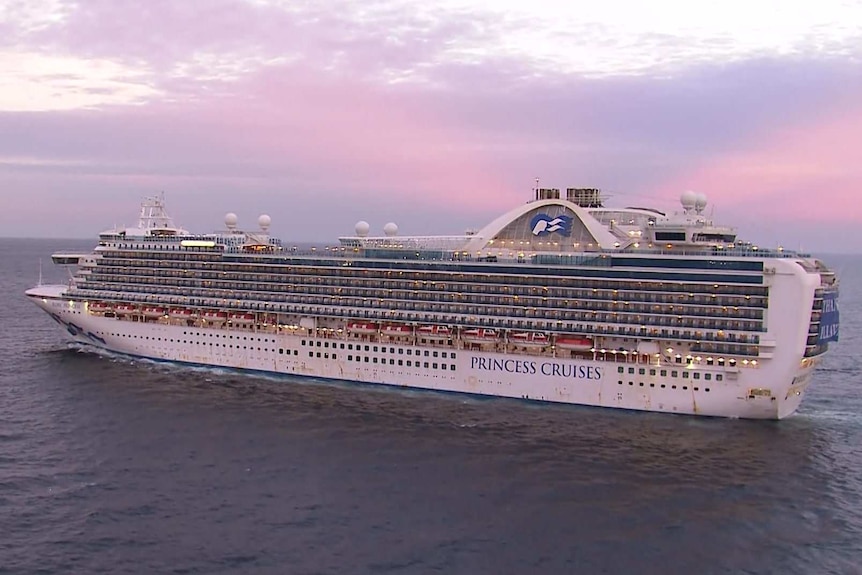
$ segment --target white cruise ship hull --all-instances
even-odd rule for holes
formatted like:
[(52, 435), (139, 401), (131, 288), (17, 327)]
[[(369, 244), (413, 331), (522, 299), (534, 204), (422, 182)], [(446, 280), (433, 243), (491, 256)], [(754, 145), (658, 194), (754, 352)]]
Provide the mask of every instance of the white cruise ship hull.
[(693, 415), (759, 419), (781, 419), (794, 413), (801, 402), (818, 360), (814, 357), (783, 372), (776, 363), (757, 369), (708, 368), (551, 357), (547, 355), (499, 353), (438, 346), (315, 337), (308, 335), (270, 331), (256, 331), (251, 328), (197, 327), (152, 321), (136, 322), (90, 313), (85, 303), (68, 300), (63, 294), (65, 286), (40, 286), (26, 292), (30, 299), (64, 326), (69, 337), (76, 342), (117, 353), (156, 360), (323, 379), (603, 407)]

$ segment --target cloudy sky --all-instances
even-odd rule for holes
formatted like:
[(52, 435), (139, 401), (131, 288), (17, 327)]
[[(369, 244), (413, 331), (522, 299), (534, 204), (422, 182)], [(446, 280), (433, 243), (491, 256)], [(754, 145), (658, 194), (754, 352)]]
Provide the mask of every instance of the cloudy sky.
[(683, 189), (707, 193), (716, 220), (737, 225), (741, 235), (757, 242), (823, 252), (862, 252), (862, 2), (837, 0), (798, 3), (751, 0), (696, 1), (408, 0), (0, 0), (0, 236), (88, 237), (114, 224), (133, 223), (141, 196), (164, 190), (176, 222), (196, 231), (215, 230), (229, 210), (251, 225), (261, 212), (271, 214), (275, 233), (289, 239), (325, 241), (350, 232), (358, 219), (367, 219), (378, 232), (387, 221), (397, 221), (403, 234), (456, 233), (481, 225), (529, 198), (536, 177), (544, 187), (593, 186), (606, 190), (610, 205), (648, 205), (673, 210)]

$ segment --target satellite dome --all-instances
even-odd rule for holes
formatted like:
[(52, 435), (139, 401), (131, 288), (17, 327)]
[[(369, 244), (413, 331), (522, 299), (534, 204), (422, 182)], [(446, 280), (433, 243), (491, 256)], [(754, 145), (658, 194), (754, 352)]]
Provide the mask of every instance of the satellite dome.
[(228, 229), (233, 229), (236, 227), (238, 220), (236, 213), (228, 213), (225, 215), (224, 222)]
[(384, 235), (391, 237), (397, 235), (398, 227), (394, 222), (390, 222), (384, 225)]
[(360, 237), (365, 237), (369, 234), (370, 226), (367, 221), (360, 221), (356, 223), (355, 228), (356, 235)]
[(697, 193), (695, 200), (695, 207), (698, 212), (703, 210), (707, 204), (707, 196), (702, 193)]
[(271, 223), (271, 219), (269, 215), (264, 214), (259, 216), (258, 221), (259, 226), (263, 230), (267, 230)]
[(697, 200), (697, 194), (689, 189), (681, 194), (680, 201), (684, 209), (688, 210), (695, 207)]

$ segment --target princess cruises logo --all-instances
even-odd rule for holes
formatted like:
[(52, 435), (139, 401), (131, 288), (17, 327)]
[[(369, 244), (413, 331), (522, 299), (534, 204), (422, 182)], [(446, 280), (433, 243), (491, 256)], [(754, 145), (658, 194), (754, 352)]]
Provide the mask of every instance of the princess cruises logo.
[(571, 235), (572, 217), (563, 215), (557, 216), (553, 218), (545, 214), (538, 214), (531, 220), (531, 228), (533, 236), (541, 236), (550, 234), (555, 232), (567, 237)]

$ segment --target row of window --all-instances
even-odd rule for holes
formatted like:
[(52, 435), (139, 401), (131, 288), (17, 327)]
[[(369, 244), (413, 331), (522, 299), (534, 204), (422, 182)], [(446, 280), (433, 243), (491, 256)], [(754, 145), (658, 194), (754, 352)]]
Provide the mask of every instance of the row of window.
[(585, 286), (551, 287), (544, 285), (515, 285), (509, 282), (510, 278), (498, 278), (493, 284), (477, 283), (468, 278), (463, 281), (453, 281), (407, 280), (397, 276), (384, 278), (370, 277), (354, 278), (341, 276), (323, 277), (317, 275), (295, 274), (258, 274), (149, 267), (135, 267), (111, 262), (110, 265), (102, 262), (92, 271), (93, 275), (110, 277), (123, 276), (178, 278), (185, 280), (179, 284), (190, 287), (205, 285), (212, 282), (230, 281), (241, 289), (254, 289), (261, 285), (267, 286), (276, 291), (283, 291), (285, 286), (291, 291), (301, 291), (313, 288), (329, 287), (364, 289), (370, 291), (359, 294), (374, 298), (382, 286), (403, 291), (420, 290), (431, 294), (445, 292), (506, 296), (535, 296), (577, 299), (616, 299), (656, 303), (669, 302), (762, 308), (767, 306), (766, 296), (732, 295), (721, 293), (718, 285), (698, 285), (689, 290), (648, 290), (649, 286), (640, 282), (636, 285), (619, 283), (603, 288)]
[[(113, 261), (124, 267), (138, 266), (148, 268), (161, 266), (182, 269), (193, 267), (224, 272), (257, 272), (265, 275), (267, 281), (278, 281), (286, 274), (294, 273), (317, 277), (334, 276), (339, 277), (376, 278), (382, 281), (398, 279), (425, 281), (460, 281), (485, 284), (527, 285), (541, 283), (551, 287), (580, 287), (617, 289), (628, 286), (637, 291), (703, 292), (707, 289), (716, 294), (766, 296), (769, 289), (759, 285), (735, 285), (740, 277), (722, 278), (736, 281), (718, 282), (709, 274), (694, 277), (693, 282), (712, 282), (708, 285), (658, 277), (651, 281), (656, 274), (649, 274), (650, 281), (640, 281), (624, 278), (596, 277), (591, 274), (576, 275), (571, 268), (554, 268), (543, 266), (515, 266), (459, 265), (407, 262), (375, 262), (354, 260), (299, 258), (280, 262), (243, 255), (241, 261), (231, 261), (227, 258), (212, 262), (195, 260), (170, 262), (171, 258), (160, 254), (140, 252), (107, 252), (102, 254), (103, 262)], [(262, 264), (250, 264), (246, 261), (258, 259)]]
[(456, 359), (456, 352), (452, 352), (432, 350), (423, 350), (408, 348), (399, 348), (377, 345), (353, 343), (348, 343), (324, 340), (308, 340), (302, 339), (301, 346), (321, 347), (325, 348), (353, 350), (379, 353), (377, 352), (404, 355), (413, 355), (420, 356), (424, 352), (425, 357)]
[[(438, 362), (430, 362), (426, 361), (422, 362), (418, 360), (407, 360), (391, 358), (383, 358), (355, 355), (347, 355), (347, 361), (361, 362), (384, 365), (414, 367), (423, 367), (426, 369), (437, 369), (455, 371), (457, 365)], [(321, 355), (318, 352), (318, 357)]]
[[(766, 331), (762, 321), (710, 317), (693, 318), (688, 315), (683, 316), (679, 312), (672, 314), (638, 314), (625, 312), (595, 311), (584, 311), (577, 309), (549, 309), (518, 304), (503, 307), (478, 304), (463, 304), (429, 303), (413, 304), (399, 300), (365, 299), (337, 296), (276, 296), (263, 305), (270, 310), (291, 308), (287, 303), (280, 305), (271, 301), (275, 300), (299, 304), (332, 306), (362, 309), (376, 309), (392, 313), (420, 313), (425, 312), (470, 315), (481, 315), (545, 319), (553, 321), (579, 321), (676, 327), (719, 330), (754, 331)], [(206, 297), (228, 301), (243, 309), (248, 309), (251, 302), (259, 302), (259, 294), (228, 292), (222, 293), (217, 290), (186, 290), (158, 285), (139, 287), (89, 282), (85, 287), (96, 288), (93, 292), (96, 297), (106, 297), (98, 293), (98, 289), (115, 290), (123, 288), (128, 292), (148, 294), (155, 296), (178, 296), (201, 295), (201, 304), (192, 301), (191, 305), (208, 305), (202, 302)], [(747, 341), (747, 335), (737, 339), (732, 333), (720, 339)], [(85, 294), (83, 287), (73, 294)], [(710, 339), (708, 335), (698, 339)]]
[[(140, 277), (93, 273), (79, 284), (83, 286), (115, 286), (121, 289), (125, 286), (154, 286), (157, 293), (162, 286), (175, 286), (185, 293), (207, 297), (235, 296), (236, 291), (244, 293), (243, 299), (253, 299), (253, 293), (269, 301), (302, 301), (303, 296), (313, 301), (321, 300), (319, 296), (337, 298), (340, 305), (365, 304), (368, 299), (386, 300), (386, 306), (407, 309), (422, 309), (422, 304), (441, 303), (484, 304), (503, 306), (511, 306), (604, 311), (628, 313), (664, 314), (714, 318), (718, 316), (742, 319), (763, 319), (763, 309), (753, 309), (737, 302), (728, 303), (727, 298), (713, 298), (706, 296), (704, 300), (698, 301), (686, 294), (661, 298), (662, 302), (647, 302), (627, 301), (627, 294), (617, 294), (604, 298), (597, 294), (559, 296), (504, 294), (477, 294), (470, 292), (434, 292), (426, 289), (364, 288), (356, 288), (340, 285), (329, 287), (309, 286), (290, 284), (281, 285), (249, 283), (230, 280), (199, 281), (195, 280), (174, 280), (150, 274)], [(179, 292), (176, 288), (169, 293)]]
[[(704, 380), (712, 380), (713, 373), (703, 373), (696, 371), (691, 372), (687, 370), (677, 371), (679, 370), (670, 370), (670, 375), (673, 378), (681, 377), (685, 379), (689, 378), (691, 373), (692, 379), (701, 379), (702, 374)], [(650, 376), (668, 377), (669, 370), (665, 369), (650, 368), (648, 371)], [(638, 368), (636, 372), (640, 375), (646, 375), (648, 369), (644, 368)], [(715, 374), (715, 381), (723, 381), (723, 374)], [(618, 373), (623, 374), (627, 369), (622, 366), (618, 366)], [(635, 367), (628, 367), (628, 374), (635, 374)]]
[[(686, 385), (679, 386), (676, 384), (663, 384), (650, 383), (646, 384), (643, 382), (639, 382), (638, 385), (640, 387), (647, 387), (654, 388), (659, 387), (660, 389), (664, 389), (669, 388), (675, 390), (679, 388), (684, 391), (686, 391), (690, 388)], [(694, 391), (700, 391), (699, 387), (696, 386), (691, 388)], [(628, 386), (633, 386), (635, 385), (633, 381), (628, 381)], [(623, 380), (618, 380), (618, 385), (624, 385)], [(706, 392), (710, 392), (710, 388), (707, 387), (702, 389)]]

